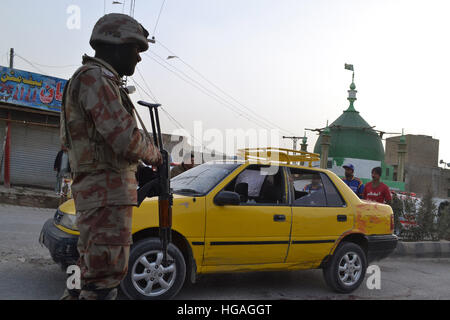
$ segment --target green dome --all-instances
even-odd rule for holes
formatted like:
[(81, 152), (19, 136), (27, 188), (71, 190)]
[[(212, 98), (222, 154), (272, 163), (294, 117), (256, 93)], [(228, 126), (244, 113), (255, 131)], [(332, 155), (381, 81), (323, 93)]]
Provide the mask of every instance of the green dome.
[[(371, 127), (359, 114), (360, 113), (353, 108), (353, 103), (351, 103), (350, 107), (336, 120), (329, 127), (331, 138), (331, 143), (329, 151), (329, 158), (351, 158), (369, 160), (380, 161), (384, 161), (384, 150), (380, 136)], [(322, 132), (315, 145), (314, 153), (321, 153), (321, 148)]]

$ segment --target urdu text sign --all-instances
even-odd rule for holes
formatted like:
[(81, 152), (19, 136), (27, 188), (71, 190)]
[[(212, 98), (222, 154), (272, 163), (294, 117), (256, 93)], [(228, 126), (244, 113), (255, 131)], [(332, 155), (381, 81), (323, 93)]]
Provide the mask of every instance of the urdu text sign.
[(63, 92), (67, 80), (43, 75), (16, 69), (11, 69), (6, 67), (0, 66), (0, 102), (4, 102), (16, 105), (44, 110), (49, 111), (60, 112)]

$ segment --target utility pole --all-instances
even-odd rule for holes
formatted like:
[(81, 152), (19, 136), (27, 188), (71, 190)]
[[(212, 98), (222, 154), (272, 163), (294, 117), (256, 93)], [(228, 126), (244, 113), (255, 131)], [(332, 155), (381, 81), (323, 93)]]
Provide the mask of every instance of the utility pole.
[(283, 139), (291, 139), (293, 142), (293, 150), (297, 150), (297, 144), (300, 139), (303, 139), (303, 137), (292, 136), (294, 137), (283, 136)]
[(327, 122), (327, 126), (323, 131), (321, 137), (321, 155), (320, 168), (325, 169), (329, 168), (328, 167), (328, 162), (329, 148), (331, 144), (331, 139), (330, 130)]
[(11, 48), (10, 51), (10, 69), (13, 69), (14, 63), (14, 48)]
[[(12, 112), (8, 111), (8, 119), (6, 122), (5, 135), (5, 139), (3, 147), (2, 165), (3, 164), (4, 164), (3, 168), (4, 185), (7, 189), (11, 187), (10, 180), (10, 155), (11, 133), (11, 122), (8, 120), (11, 120), (11, 113)], [(12, 70), (14, 66), (14, 48), (10, 48), (10, 62), (9, 66)], [(1, 171), (1, 166), (0, 169)], [(3, 162), (4, 159), (4, 163)]]

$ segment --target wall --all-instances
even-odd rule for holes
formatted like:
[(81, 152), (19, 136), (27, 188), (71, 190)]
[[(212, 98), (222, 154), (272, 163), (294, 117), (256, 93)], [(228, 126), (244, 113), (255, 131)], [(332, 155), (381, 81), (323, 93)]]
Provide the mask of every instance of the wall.
[[(439, 145), (439, 140), (434, 139), (430, 136), (420, 135), (406, 135), (407, 151), (405, 162), (405, 164), (413, 165), (421, 167), (438, 167)], [(398, 163), (398, 145), (400, 137), (401, 136), (386, 138), (386, 143), (385, 162), (390, 165), (396, 166)]]

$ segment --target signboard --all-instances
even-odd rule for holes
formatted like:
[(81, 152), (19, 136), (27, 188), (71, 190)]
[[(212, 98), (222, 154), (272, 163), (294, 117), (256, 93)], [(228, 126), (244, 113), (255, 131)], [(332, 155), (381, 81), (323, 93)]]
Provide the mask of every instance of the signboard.
[(67, 80), (47, 76), (16, 69), (11, 69), (6, 67), (0, 66), (0, 103), (4, 102), (16, 105), (49, 111), (60, 112), (62, 99), (63, 90)]

